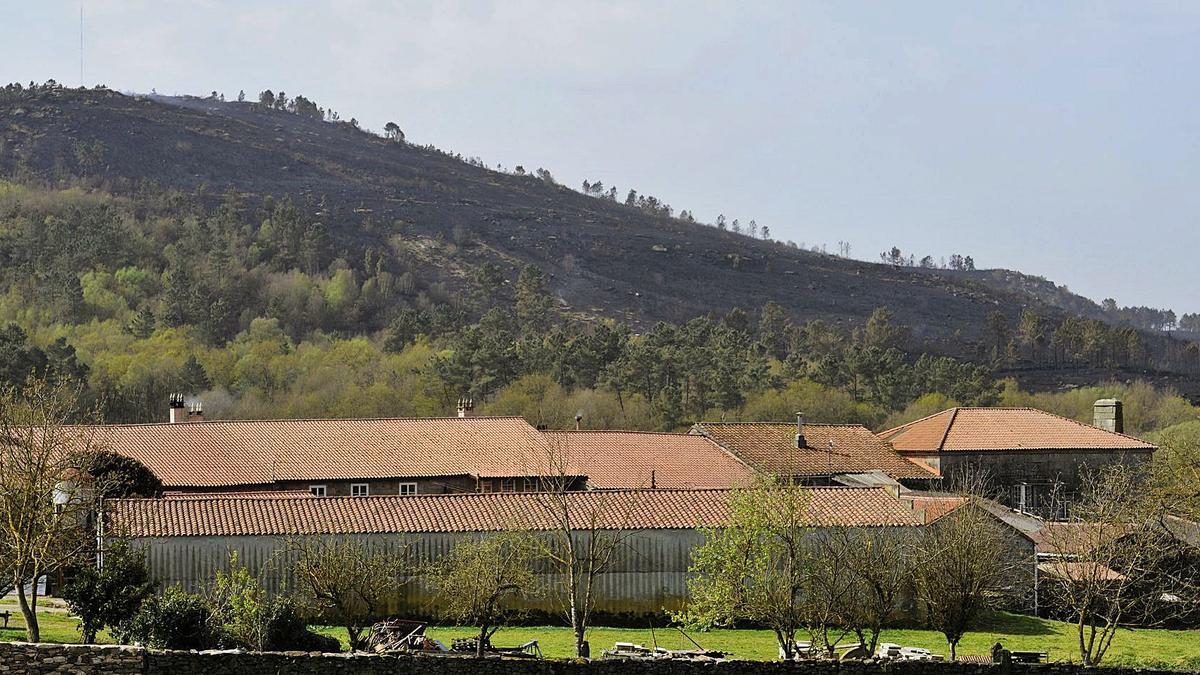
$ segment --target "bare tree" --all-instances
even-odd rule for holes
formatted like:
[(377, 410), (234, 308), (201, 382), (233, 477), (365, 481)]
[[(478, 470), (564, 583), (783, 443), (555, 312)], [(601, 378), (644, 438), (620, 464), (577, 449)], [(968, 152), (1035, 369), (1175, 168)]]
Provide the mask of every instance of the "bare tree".
[(799, 600), (803, 609), (804, 627), (814, 646), (820, 646), (828, 657), (834, 657), (836, 647), (855, 627), (857, 617), (853, 611), (858, 589), (853, 571), (850, 566), (854, 542), (848, 528), (824, 527), (813, 531), (805, 544), (809, 551), (809, 558), (804, 570), (802, 591)]
[(955, 660), (957, 644), (983, 612), (1000, 607), (1011, 594), (1017, 564), (1033, 562), (1012, 559), (1006, 547), (1007, 533), (1002, 530), (998, 521), (979, 504), (979, 498), (967, 497), (967, 502), (940, 518), (928, 527), (917, 547), (915, 578), (920, 599), (926, 606), (931, 627), (943, 633), (948, 641), (951, 659)]
[(546, 535), (537, 539), (543, 556), (551, 563), (561, 580), (561, 587), (551, 591), (572, 628), (577, 657), (588, 657), (586, 636), (599, 595), (598, 580), (613, 569), (633, 532), (629, 525), (638, 501), (637, 491), (581, 491), (583, 478), (574, 472), (568, 433), (548, 438), (547, 455), (536, 472), (540, 477), (539, 491), (533, 497), (538, 507), (534, 516), (539, 522), (529, 526), (548, 527)]
[(1075, 625), (1080, 658), (1084, 665), (1097, 665), (1104, 658), (1118, 629), (1125, 624), (1156, 624), (1192, 607), (1185, 600), (1196, 596), (1194, 563), (1178, 563), (1190, 559), (1168, 528), (1162, 500), (1146, 488), (1145, 482), (1135, 469), (1117, 463), (1085, 478), (1081, 498), (1072, 504), (1066, 521), (1047, 524), (1039, 534), (1044, 550), (1054, 557), (1040, 565), (1043, 597), (1052, 610)]
[(428, 576), (439, 600), (439, 612), (442, 617), (457, 624), (479, 626), (476, 656), (481, 659), (493, 633), (516, 616), (517, 611), (512, 602), (516, 598), (529, 594), (536, 582), (532, 565), (536, 554), (528, 532), (507, 531), (478, 538), (460, 541), (447, 554), (430, 565)]
[[(37, 614), (38, 580), (84, 558), (95, 539), (89, 529), (89, 521), (94, 509), (91, 497), (95, 486), (89, 483), (86, 469), (96, 447), (90, 428), (70, 426), (69, 422), (78, 415), (79, 389), (72, 384), (30, 380), (23, 388), (8, 387), (0, 391), (0, 557), (16, 590), (29, 642), (39, 642), (40, 634)], [(32, 590), (27, 592), (24, 585), (32, 581)]]
[(350, 537), (296, 537), (288, 541), (289, 552), (296, 557), (292, 569), (298, 588), (322, 618), (345, 627), (351, 650), (363, 647), (363, 631), (374, 621), (386, 616), (389, 603), (409, 580), (412, 573), (407, 546), (402, 543), (396, 547), (373, 546)]
[(913, 577), (914, 533), (891, 528), (842, 528), (840, 533), (845, 542), (842, 549), (846, 558), (846, 566), (853, 577), (854, 589), (847, 607), (848, 617), (847, 622), (855, 631), (860, 641), (872, 655), (876, 649), (882, 628), (895, 616), (904, 589), (910, 585)]

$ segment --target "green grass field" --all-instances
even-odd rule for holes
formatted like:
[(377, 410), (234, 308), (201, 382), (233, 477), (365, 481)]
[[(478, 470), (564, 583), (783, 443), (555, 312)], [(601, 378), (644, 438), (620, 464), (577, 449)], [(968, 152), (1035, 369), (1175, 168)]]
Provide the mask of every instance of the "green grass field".
[[(1078, 660), (1074, 627), (1064, 623), (1010, 614), (996, 614), (965, 637), (959, 647), (959, 655), (987, 654), (994, 643), (1000, 640), (1008, 649), (1048, 651), (1051, 660)], [(1139, 629), (1122, 631), (1116, 638), (1104, 665), (1200, 670), (1200, 630)], [(704, 647), (726, 651), (741, 659), (773, 660), (777, 651), (773, 635), (766, 630), (715, 630), (690, 634)], [(556, 627), (517, 627), (500, 630), (494, 639), (496, 645), (514, 646), (536, 638), (545, 656), (553, 659), (573, 656), (572, 637), (569, 628)], [(588, 634), (594, 656), (620, 640), (650, 645), (656, 637), (659, 646), (671, 648), (691, 648), (691, 644), (675, 629), (657, 629), (652, 637), (650, 629), (595, 628)], [(53, 607), (39, 613), (43, 641), (71, 643), (79, 641), (76, 619), (59, 608)], [(883, 641), (928, 648), (936, 653), (949, 654), (944, 639), (939, 633), (925, 630), (889, 630), (884, 632)], [(0, 628), (0, 641), (24, 641), (24, 626), (16, 605), (0, 600), (0, 611), (14, 612), (8, 629)], [(448, 643), (451, 638), (473, 636), (474, 629), (462, 627), (430, 628), (430, 636)], [(332, 627), (317, 627), (319, 631), (337, 638), (345, 644), (345, 630)], [(111, 636), (101, 633), (100, 642), (111, 641)]]

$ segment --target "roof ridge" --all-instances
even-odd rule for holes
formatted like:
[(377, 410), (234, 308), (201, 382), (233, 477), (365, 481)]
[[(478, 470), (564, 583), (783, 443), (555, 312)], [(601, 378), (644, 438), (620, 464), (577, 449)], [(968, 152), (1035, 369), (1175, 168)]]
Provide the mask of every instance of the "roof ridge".
[(945, 409), (885, 430), (881, 431), (875, 435), (882, 437), (931, 419), (958, 409), (958, 407)]
[[(109, 504), (196, 502), (208, 501), (219, 502), (237, 501), (252, 502), (275, 502), (305, 500), (326, 503), (348, 502), (363, 503), (374, 501), (461, 499), (495, 499), (505, 497), (529, 497), (555, 493), (547, 492), (481, 492), (429, 493), (410, 495), (371, 495), (358, 497), (344, 495), (319, 497), (300, 491), (281, 492), (270, 496), (259, 492), (248, 494), (235, 492), (215, 493), (176, 494), (166, 497), (125, 497), (106, 500)], [(652, 495), (667, 494), (699, 494), (732, 493), (745, 488), (615, 488), (571, 491), (567, 494), (584, 496), (638, 494)], [(886, 486), (815, 485), (802, 487), (808, 492), (888, 491)]]
[[(697, 425), (720, 426), (780, 426), (795, 427), (795, 422), (790, 421), (788, 422), (698, 422)], [(867, 428), (862, 423), (829, 423), (811, 422), (805, 421), (802, 426), (809, 427), (836, 427)]]
[(161, 422), (123, 423), (88, 425), (76, 424), (68, 426), (79, 427), (115, 428), (176, 427), (200, 427), (222, 424), (283, 423), (316, 422), (375, 422), (398, 421), (444, 421), (451, 420), (460, 421), (497, 420), (520, 420), (529, 423), (523, 417), (514, 415), (505, 415), (501, 416), (483, 416), (461, 417), (456, 416), (410, 417), (384, 417), (288, 418), (243, 419), (207, 419), (200, 422), (187, 422), (183, 423)]
[(547, 429), (540, 433), (561, 433), (582, 434), (597, 433), (649, 435), (664, 436), (701, 438), (698, 436), (684, 432), (672, 432), (618, 429)]
[(939, 452), (943, 450), (951, 430), (955, 422), (960, 409), (956, 407), (952, 411), (947, 421), (945, 429), (938, 444), (937, 449)]

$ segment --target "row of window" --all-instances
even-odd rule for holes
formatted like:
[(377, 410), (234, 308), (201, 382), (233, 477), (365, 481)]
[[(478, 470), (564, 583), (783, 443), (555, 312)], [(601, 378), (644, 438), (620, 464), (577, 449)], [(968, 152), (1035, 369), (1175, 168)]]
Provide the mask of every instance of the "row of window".
[[(350, 496), (355, 497), (365, 497), (370, 495), (370, 488), (368, 483), (356, 483), (351, 485)], [(417, 494), (417, 483), (413, 482), (400, 482), (398, 495), (412, 495)], [(309, 490), (312, 495), (318, 497), (327, 497), (327, 485), (310, 485)]]
[(514, 492), (521, 491), (530, 492), (539, 490), (539, 483), (537, 479), (529, 478), (505, 478), (497, 481), (489, 480), (480, 480), (479, 485), (480, 491), (485, 493), (496, 492)]

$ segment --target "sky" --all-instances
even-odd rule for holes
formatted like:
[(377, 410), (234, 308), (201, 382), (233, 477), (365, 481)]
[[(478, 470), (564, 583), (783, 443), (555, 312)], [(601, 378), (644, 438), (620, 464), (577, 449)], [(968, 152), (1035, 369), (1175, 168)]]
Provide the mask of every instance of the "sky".
[[(1194, 255), (1200, 244), (1200, 2), (862, 2), (491, 0), (422, 2), (223, 0), (83, 0), (83, 81), (125, 91), (256, 96), (263, 88), (301, 94), (375, 130), (394, 120), (410, 139), (505, 166), (546, 167), (561, 182), (576, 188), (585, 179), (653, 195), (710, 223), (720, 214), (770, 227), (772, 238), (837, 249), (838, 241), (850, 242), (853, 257), (871, 260), (893, 245), (917, 256), (972, 255), (979, 267), (1004, 267), (1046, 277), (1094, 299), (1199, 312)], [(55, 79), (72, 87), (80, 82), (80, 1), (74, 0), (0, 0), (0, 82)]]

